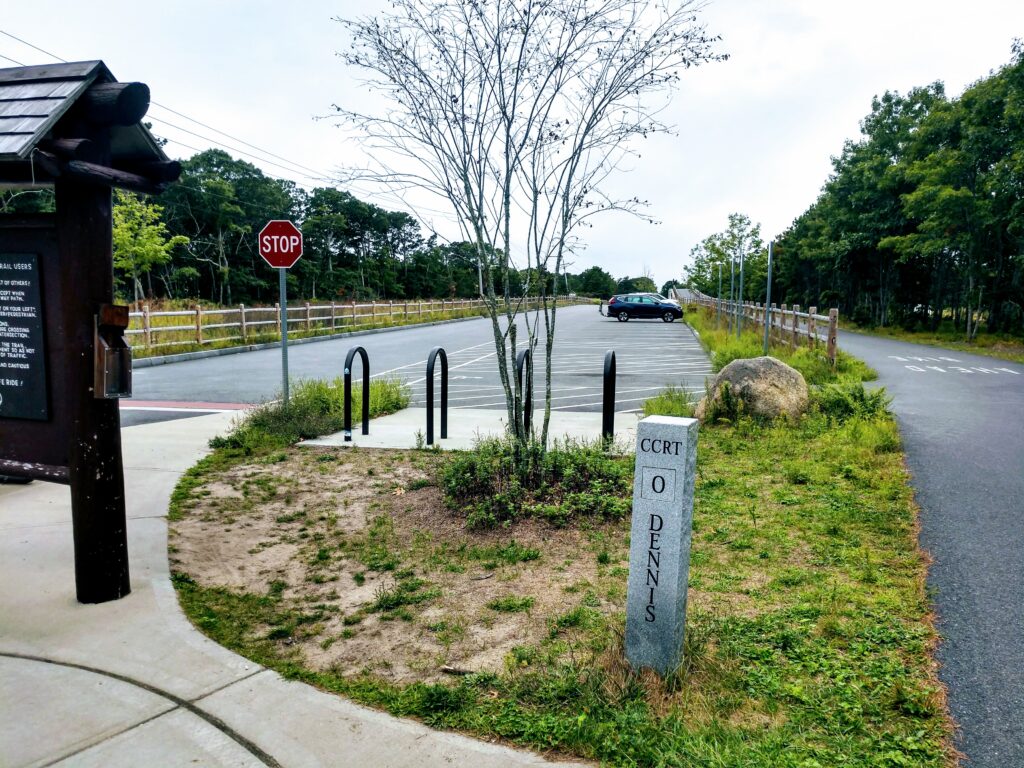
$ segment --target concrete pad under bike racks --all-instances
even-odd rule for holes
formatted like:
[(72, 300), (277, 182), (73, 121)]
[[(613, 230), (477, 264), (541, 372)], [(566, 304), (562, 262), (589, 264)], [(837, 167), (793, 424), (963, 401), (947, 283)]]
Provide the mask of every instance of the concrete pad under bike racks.
[[(408, 408), (396, 413), (371, 420), (368, 435), (361, 435), (360, 424), (354, 424), (350, 443), (345, 441), (343, 432), (300, 443), (300, 446), (316, 446), (409, 449), (425, 446), (426, 408)], [(497, 410), (449, 408), (448, 417), (448, 439), (439, 439), (439, 429), (435, 426), (435, 444), (442, 450), (470, 450), (478, 440), (493, 437), (500, 437), (506, 433), (507, 411)], [(596, 443), (601, 438), (602, 416), (600, 412), (578, 412), (552, 411), (549, 431), (549, 444), (566, 439)], [(642, 414), (632, 413), (617, 413), (615, 419), (615, 446), (622, 452), (631, 452), (635, 443), (636, 425)], [(543, 411), (534, 412), (534, 429), (538, 434), (542, 425)]]

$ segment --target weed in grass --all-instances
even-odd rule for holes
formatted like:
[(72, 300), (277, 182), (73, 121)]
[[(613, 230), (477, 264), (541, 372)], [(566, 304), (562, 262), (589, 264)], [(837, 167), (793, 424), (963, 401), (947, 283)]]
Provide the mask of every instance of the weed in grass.
[(506, 613), (529, 612), (535, 603), (535, 598), (531, 597), (525, 597), (507, 596), (502, 598), (495, 598), (487, 603), (486, 607), (494, 611)]
[(656, 396), (645, 401), (643, 405), (644, 416), (660, 415), (682, 417), (692, 417), (695, 406), (690, 395), (686, 390), (674, 386), (670, 386)]

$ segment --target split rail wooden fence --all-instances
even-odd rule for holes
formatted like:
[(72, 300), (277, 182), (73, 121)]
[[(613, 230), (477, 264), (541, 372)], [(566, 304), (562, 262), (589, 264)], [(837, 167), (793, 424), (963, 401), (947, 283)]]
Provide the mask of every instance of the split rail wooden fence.
[[(198, 305), (191, 309), (168, 311), (151, 311), (148, 304), (143, 304), (142, 310), (129, 313), (130, 323), (126, 333), (133, 346), (152, 351), (165, 347), (215, 344), (246, 344), (276, 340), (281, 336), (280, 305), (252, 307), (241, 304), (231, 308), (204, 308)], [(486, 306), (482, 299), (425, 300), (358, 303), (354, 302), (306, 303), (287, 308), (289, 334), (326, 334), (369, 326), (403, 325), (484, 313)], [(589, 303), (589, 299), (559, 298), (559, 305)]]
[[(694, 303), (716, 313), (719, 320), (728, 323), (730, 318), (735, 320), (738, 309), (742, 320), (764, 328), (766, 322), (770, 322), (770, 336), (781, 343), (787, 344), (794, 349), (805, 343), (811, 350), (824, 342), (826, 357), (833, 366), (836, 361), (838, 329), (838, 309), (830, 308), (827, 315), (818, 314), (817, 307), (810, 307), (808, 312), (802, 312), (799, 304), (788, 308), (785, 303), (778, 307), (773, 302), (768, 309), (762, 303), (744, 302), (738, 306), (736, 302), (718, 299), (692, 290), (692, 297), (687, 303)], [(823, 330), (825, 335), (823, 340), (820, 334)]]

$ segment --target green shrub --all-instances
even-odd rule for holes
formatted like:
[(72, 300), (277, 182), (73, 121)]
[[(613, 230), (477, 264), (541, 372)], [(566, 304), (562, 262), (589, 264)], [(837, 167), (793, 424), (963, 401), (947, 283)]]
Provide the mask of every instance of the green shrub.
[(812, 402), (819, 412), (836, 422), (844, 422), (853, 417), (872, 418), (885, 415), (891, 400), (883, 388), (868, 391), (861, 382), (840, 384), (827, 384), (812, 391)]
[(557, 444), (545, 453), (536, 442), (524, 446), (507, 437), (481, 440), (473, 450), (452, 456), (443, 471), (442, 484), (449, 507), (464, 512), (469, 527), (483, 528), (510, 523), (521, 516), (536, 516), (562, 526), (575, 518), (619, 519), (629, 513), (632, 488), (632, 466), (628, 460), (607, 455), (599, 444), (592, 445), (572, 442)]

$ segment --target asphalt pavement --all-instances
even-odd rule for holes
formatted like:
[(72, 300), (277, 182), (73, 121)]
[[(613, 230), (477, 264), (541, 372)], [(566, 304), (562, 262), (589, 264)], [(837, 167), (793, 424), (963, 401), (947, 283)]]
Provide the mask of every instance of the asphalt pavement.
[[(596, 306), (577, 306), (558, 309), (552, 373), (552, 406), (554, 410), (597, 411), (601, 409), (605, 352), (615, 351), (617, 368), (616, 411), (639, 411), (644, 401), (670, 385), (680, 386), (700, 396), (711, 363), (688, 327), (656, 320), (633, 320), (624, 324), (600, 315)], [(336, 378), (342, 375), (346, 351), (361, 344), (369, 354), (371, 378), (388, 377), (400, 379), (410, 387), (413, 407), (425, 405), (426, 358), (433, 346), (445, 348), (449, 363), (449, 406), (455, 408), (503, 408), (504, 398), (497, 371), (493, 332), (489, 319), (482, 319), (427, 327), (408, 326), (385, 332), (289, 347), (289, 380)], [(139, 369), (133, 373), (133, 399), (122, 401), (123, 426), (257, 403), (279, 397), (282, 382), (280, 350), (276, 348)], [(535, 408), (543, 408), (543, 350), (541, 346), (535, 356)], [(361, 367), (355, 363), (354, 382), (362, 379)], [(525, 332), (520, 321), (520, 350)]]
[(969, 768), (1007, 768), (1024, 766), (1024, 366), (956, 351), (840, 332), (839, 347), (864, 360), (879, 372), (879, 381), (893, 397), (893, 408), (900, 425), (908, 463), (921, 512), (920, 544), (934, 558), (927, 581), (938, 613), (940, 677), (948, 687), (951, 712), (959, 724), (958, 747), (967, 755)]

